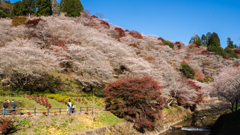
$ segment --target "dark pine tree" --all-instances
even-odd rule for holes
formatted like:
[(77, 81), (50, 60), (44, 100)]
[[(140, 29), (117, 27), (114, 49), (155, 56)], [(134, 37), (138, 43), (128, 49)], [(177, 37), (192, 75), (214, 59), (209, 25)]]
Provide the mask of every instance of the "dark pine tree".
[(80, 12), (84, 10), (84, 9), (80, 0), (61, 0), (60, 4), (60, 8), (61, 12), (66, 12), (66, 16), (71, 17), (76, 17), (81, 15)]
[(36, 0), (36, 5), (37, 9), (38, 9), (36, 14), (39, 16), (47, 16), (52, 15), (52, 5), (50, 0)]
[(217, 33), (213, 32), (209, 38), (207, 47), (207, 51), (214, 52), (217, 54), (222, 56), (225, 57), (226, 53), (224, 50), (220, 45), (220, 40)]
[(191, 38), (189, 42), (190, 43), (194, 43), (198, 45), (198, 46), (202, 46), (202, 41), (201, 41), (199, 36), (197, 34)]
[(35, 14), (36, 10), (36, 1), (34, 0), (22, 0), (23, 3), (25, 7), (24, 10), (25, 8), (24, 13), (26, 15), (31, 14)]
[(25, 13), (25, 4), (24, 6), (23, 2), (19, 1), (15, 3), (14, 2), (14, 6), (11, 14), (11, 18), (13, 18), (15, 16), (27, 15)]
[(208, 42), (208, 38), (203, 34), (201, 38), (202, 45), (205, 47), (207, 46)]

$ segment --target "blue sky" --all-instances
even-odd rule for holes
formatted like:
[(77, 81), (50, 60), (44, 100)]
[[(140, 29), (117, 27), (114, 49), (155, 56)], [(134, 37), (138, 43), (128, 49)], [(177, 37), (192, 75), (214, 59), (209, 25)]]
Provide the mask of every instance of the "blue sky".
[(163, 38), (168, 40), (177, 41), (181, 41), (187, 44), (192, 36), (196, 33), (200, 36), (209, 32), (216, 32), (219, 36), (221, 43), (221, 45), (224, 49), (227, 45), (226, 41), (229, 36), (235, 44), (240, 45), (240, 0), (81, 0), (82, 3), (85, 9), (89, 9), (93, 15), (100, 13), (103, 15), (103, 18), (107, 19), (109, 23), (120, 26), (126, 29), (131, 30), (135, 30), (146, 35), (155, 35)]

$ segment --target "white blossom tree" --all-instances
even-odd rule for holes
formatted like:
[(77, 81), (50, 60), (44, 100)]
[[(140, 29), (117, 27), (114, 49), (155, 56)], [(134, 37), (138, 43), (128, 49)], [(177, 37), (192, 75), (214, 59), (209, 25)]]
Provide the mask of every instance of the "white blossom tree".
[(233, 113), (234, 111), (234, 106), (235, 108), (235, 112), (237, 109), (237, 107), (240, 101), (240, 67), (227, 67), (223, 69), (222, 68), (222, 72), (215, 76), (214, 77), (213, 90), (218, 96), (222, 97), (227, 101), (231, 103), (231, 109)]

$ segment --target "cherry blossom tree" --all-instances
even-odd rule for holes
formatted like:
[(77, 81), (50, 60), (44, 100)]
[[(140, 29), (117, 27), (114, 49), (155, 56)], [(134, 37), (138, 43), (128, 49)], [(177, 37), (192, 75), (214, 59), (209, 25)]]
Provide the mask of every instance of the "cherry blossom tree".
[(228, 67), (223, 69), (222, 68), (222, 72), (215, 76), (214, 77), (213, 89), (215, 93), (219, 96), (223, 98), (227, 101), (231, 103), (231, 108), (232, 112), (234, 112), (234, 108), (235, 106), (235, 111), (237, 111), (237, 107), (240, 101), (240, 67)]

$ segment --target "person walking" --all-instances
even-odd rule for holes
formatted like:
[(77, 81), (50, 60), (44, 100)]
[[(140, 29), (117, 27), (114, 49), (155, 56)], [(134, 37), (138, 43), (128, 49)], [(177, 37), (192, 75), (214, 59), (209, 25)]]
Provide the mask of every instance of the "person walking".
[(13, 108), (10, 113), (14, 112), (16, 107), (17, 107), (16, 101), (15, 103), (13, 98), (12, 100), (12, 104), (11, 107)]
[(67, 113), (71, 113), (71, 109), (72, 105), (70, 98), (69, 101), (67, 104)]
[(76, 105), (73, 105), (72, 109), (72, 113), (76, 112), (75, 111)]
[(8, 108), (9, 100), (5, 100), (4, 104), (3, 102), (4, 111), (4, 115), (6, 115), (8, 111)]

